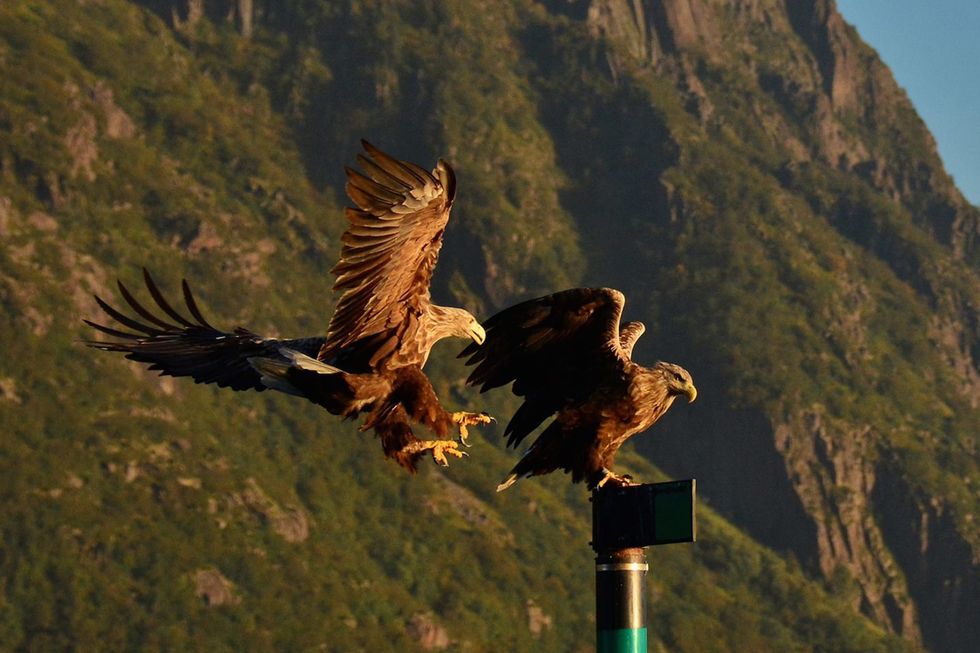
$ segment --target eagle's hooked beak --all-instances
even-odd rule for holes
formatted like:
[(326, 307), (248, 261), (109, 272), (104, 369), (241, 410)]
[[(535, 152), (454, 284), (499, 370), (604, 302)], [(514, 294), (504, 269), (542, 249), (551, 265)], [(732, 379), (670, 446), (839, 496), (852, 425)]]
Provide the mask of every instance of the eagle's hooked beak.
[(683, 392), (688, 398), (688, 403), (694, 402), (696, 398), (698, 393), (696, 388), (693, 383), (689, 383), (684, 387)]
[(482, 345), (486, 338), (486, 333), (484, 328), (477, 322), (475, 321), (471, 323), (469, 330), (469, 335), (477, 345)]

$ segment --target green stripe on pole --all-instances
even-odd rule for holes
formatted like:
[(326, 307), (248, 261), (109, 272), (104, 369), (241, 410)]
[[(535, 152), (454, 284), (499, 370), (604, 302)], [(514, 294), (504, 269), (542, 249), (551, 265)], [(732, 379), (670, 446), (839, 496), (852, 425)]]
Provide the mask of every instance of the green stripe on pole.
[(600, 630), (597, 634), (597, 653), (647, 653), (647, 628), (642, 628), (631, 629)]

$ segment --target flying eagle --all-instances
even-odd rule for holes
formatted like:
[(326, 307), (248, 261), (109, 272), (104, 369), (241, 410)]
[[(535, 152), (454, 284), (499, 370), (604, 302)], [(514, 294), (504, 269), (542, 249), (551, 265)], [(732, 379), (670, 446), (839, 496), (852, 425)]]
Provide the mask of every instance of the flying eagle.
[[(442, 406), (422, 369), (434, 344), (443, 337), (465, 337), (482, 344), (486, 331), (467, 310), (432, 304), (429, 287), (457, 186), (452, 168), (441, 159), (431, 173), (414, 164), (397, 160), (363, 140), (364, 153), (357, 156), (362, 172), (346, 167), (348, 196), (357, 207), (345, 210), (350, 225), (343, 235), (341, 257), (332, 271), (336, 276), (335, 291), (343, 291), (325, 337), (290, 339), (265, 338), (239, 326), (229, 333), (215, 328), (204, 318), (185, 280), (181, 287), (190, 319), (173, 308), (144, 269), (145, 285), (162, 314), (148, 310), (119, 282), (119, 293), (135, 314), (125, 315), (96, 295), (100, 307), (127, 331), (85, 320), (89, 325), (116, 340), (85, 342), (96, 349), (121, 352), (165, 375), (192, 377), (198, 383), (212, 383), (235, 390), (277, 390), (308, 399), (334, 414), (350, 418), (367, 413), (362, 430), (373, 428), (380, 437), (385, 454), (412, 472), (426, 451), (440, 464), (447, 464), (447, 455), (464, 456), (456, 441), (444, 439), (455, 427), (464, 445), (468, 426), (491, 421), (486, 413), (449, 413)], [(437, 434), (438, 440), (421, 440), (412, 433), (410, 421), (421, 423)]]
[(591, 489), (608, 483), (627, 484), (629, 479), (609, 471), (618, 449), (630, 437), (651, 427), (670, 407), (676, 397), (684, 396), (692, 403), (698, 394), (688, 371), (674, 364), (662, 362), (646, 368), (631, 361), (633, 345), (646, 329), (640, 321), (619, 325), (625, 300), (623, 293), (612, 289), (577, 288), (526, 301), (499, 312), (484, 323), (487, 336), (482, 346), (469, 345), (459, 356), (468, 357), (467, 365), (477, 364), (466, 382), (481, 386), (481, 392), (513, 382), (512, 392), (525, 399), (504, 430), (510, 446), (515, 446), (553, 414), (556, 418), (546, 427), (496, 490), (503, 491), (522, 477), (544, 474), (560, 469), (572, 475), (573, 482), (586, 481)]

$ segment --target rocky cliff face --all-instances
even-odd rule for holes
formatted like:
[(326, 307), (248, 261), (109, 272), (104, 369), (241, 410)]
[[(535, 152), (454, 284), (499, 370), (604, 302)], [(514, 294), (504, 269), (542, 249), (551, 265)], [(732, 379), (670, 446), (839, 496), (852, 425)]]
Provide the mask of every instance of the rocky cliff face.
[[(663, 440), (643, 445), (674, 474), (708, 476), (703, 487), (713, 500), (766, 542), (791, 550), (829, 579), (853, 578), (855, 605), (886, 628), (938, 650), (973, 650), (977, 634), (969, 620), (956, 616), (980, 606), (977, 531), (972, 519), (977, 497), (967, 479), (954, 478), (955, 489), (906, 481), (910, 471), (901, 465), (885, 464), (909, 431), (917, 440), (956, 439), (958, 454), (976, 462), (972, 423), (976, 425), (980, 290), (977, 272), (980, 212), (965, 201), (943, 169), (933, 141), (888, 70), (841, 17), (832, 1), (670, 0), (658, 2), (594, 1), (586, 16), (594, 32), (613, 42), (612, 71), (650, 70), (671, 80), (706, 137), (725, 141), (727, 129), (743, 127), (746, 110), (764, 135), (756, 159), (779, 180), (772, 192), (809, 195), (810, 217), (798, 208), (792, 221), (825, 220), (839, 237), (876, 257), (924, 310), (907, 314), (937, 357), (912, 363), (927, 383), (937, 381), (937, 367), (947, 380), (939, 397), (956, 394), (958, 413), (970, 415), (956, 427), (936, 430), (916, 423), (895, 397), (895, 421), (828, 407), (785, 395), (762, 409), (759, 420), (723, 410), (683, 427), (670, 425)], [(884, 354), (874, 340), (887, 337), (875, 323), (883, 297), (896, 289), (875, 288), (842, 261), (837, 270), (837, 297), (807, 319), (819, 324), (830, 354), (843, 359), (849, 392), (866, 392), (877, 367), (908, 353)], [(817, 199), (811, 191), (815, 169), (860, 181), (861, 193)], [(697, 207), (703, 187), (677, 192), (676, 206)], [(692, 430), (714, 443), (693, 445), (683, 438)], [(953, 496), (972, 496), (954, 518)], [(761, 476), (775, 493), (765, 498), (758, 484)], [(700, 147), (679, 137), (681, 151)], [(768, 146), (772, 163), (764, 163)]]
[(828, 579), (843, 571), (855, 581), (860, 590), (853, 598), (856, 607), (871, 615), (877, 622), (914, 641), (920, 641), (919, 622), (902, 573), (885, 543), (881, 528), (876, 521), (872, 493), (877, 486), (874, 449), (877, 439), (870, 428), (851, 430), (847, 424), (829, 424), (820, 410), (811, 410), (795, 416), (776, 426), (773, 434), (776, 448), (785, 461), (788, 474), (807, 514), (813, 516), (816, 529), (815, 538), (818, 568)]
[[(796, 163), (818, 158), (835, 167), (864, 177), (883, 193), (915, 208), (915, 219), (928, 228), (959, 257), (977, 263), (977, 240), (980, 229), (976, 210), (967, 203), (943, 169), (934, 141), (885, 66), (842, 18), (832, 0), (802, 1), (733, 0), (729, 2), (682, 0), (646, 3), (623, 0), (598, 0), (589, 4), (587, 18), (595, 33), (607, 36), (617, 44), (620, 54), (674, 76), (681, 91), (705, 103), (709, 101), (692, 63), (702, 57), (710, 64), (744, 65), (760, 87), (780, 103), (782, 111), (771, 111), (765, 117), (774, 136), (784, 136), (787, 157)], [(808, 147), (803, 147), (790, 135), (802, 126), (808, 133), (801, 136)], [(852, 120), (868, 131), (859, 135), (847, 125)], [(788, 53), (773, 52), (777, 46)]]
[(894, 460), (886, 459), (881, 462), (880, 480), (873, 489), (872, 499), (880, 512), (880, 527), (886, 543), (906, 577), (910, 593), (921, 606), (921, 628), (938, 651), (947, 645), (964, 651), (975, 650), (980, 646), (980, 630), (974, 617), (980, 591), (978, 575), (964, 570), (975, 570), (979, 562), (976, 545), (972, 546), (961, 525), (941, 498), (922, 493), (906, 480), (900, 466)]
[(218, 23), (225, 22), (233, 24), (243, 38), (251, 37), (255, 20), (261, 20), (270, 7), (270, 3), (261, 0), (257, 3), (253, 0), (148, 0), (145, 4), (155, 9), (169, 18), (171, 25), (178, 30), (194, 30), (202, 20), (206, 18)]
[[(166, 626), (171, 647), (358, 650), (393, 646), (500, 650), (587, 650), (590, 631), (584, 495), (556, 475), (501, 496), (491, 490), (514, 459), (491, 435), (467, 466), (407, 480), (383, 465), (374, 442), (285, 400), (237, 397), (154, 376), (121, 361), (80, 355), (74, 339), (88, 335), (77, 318), (99, 313), (89, 293), (111, 294), (114, 272), (126, 279), (147, 264), (172, 283), (188, 275), (216, 323), (290, 335), (322, 330), (331, 303), (324, 297), (342, 223), (343, 171), (364, 135), (420, 162), (446, 157), (459, 173), (460, 191), (435, 282), (435, 295), (484, 315), (519, 299), (578, 284), (616, 286), (628, 296), (627, 317), (648, 324), (636, 360), (674, 359), (692, 371), (702, 392), (696, 405), (676, 408), (639, 442), (642, 452), (676, 476), (695, 476), (705, 500), (756, 540), (706, 510), (697, 547), (659, 549), (650, 613), (666, 650), (902, 650), (899, 632), (911, 650), (976, 650), (978, 465), (980, 330), (976, 209), (966, 204), (942, 169), (930, 136), (883, 65), (840, 18), (832, 3), (770, 0), (347, 2), (199, 0), (0, 3), (0, 352), (0, 458), (4, 541), (31, 552), (1, 569), (0, 646), (62, 648), (84, 640), (153, 648), (156, 630)], [(446, 401), (508, 413), (505, 392), (474, 398), (459, 383), (461, 371), (449, 354), (432, 359), (432, 375)], [(755, 541), (795, 558), (816, 583)], [(645, 480), (656, 473), (635, 457), (623, 456)]]

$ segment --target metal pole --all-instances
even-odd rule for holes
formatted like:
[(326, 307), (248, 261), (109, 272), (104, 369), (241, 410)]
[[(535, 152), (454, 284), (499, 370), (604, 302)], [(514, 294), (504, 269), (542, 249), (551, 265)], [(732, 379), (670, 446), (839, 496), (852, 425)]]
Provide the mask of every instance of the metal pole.
[(644, 546), (696, 541), (695, 500), (695, 479), (654, 484), (636, 484), (595, 489), (591, 497), (593, 517), (592, 547), (596, 554), (596, 617), (598, 653), (647, 653), (646, 602), (646, 577), (648, 569)]
[(596, 558), (596, 605), (597, 653), (647, 653), (646, 600), (646, 577), (648, 569), (644, 548), (635, 547), (598, 552)]

